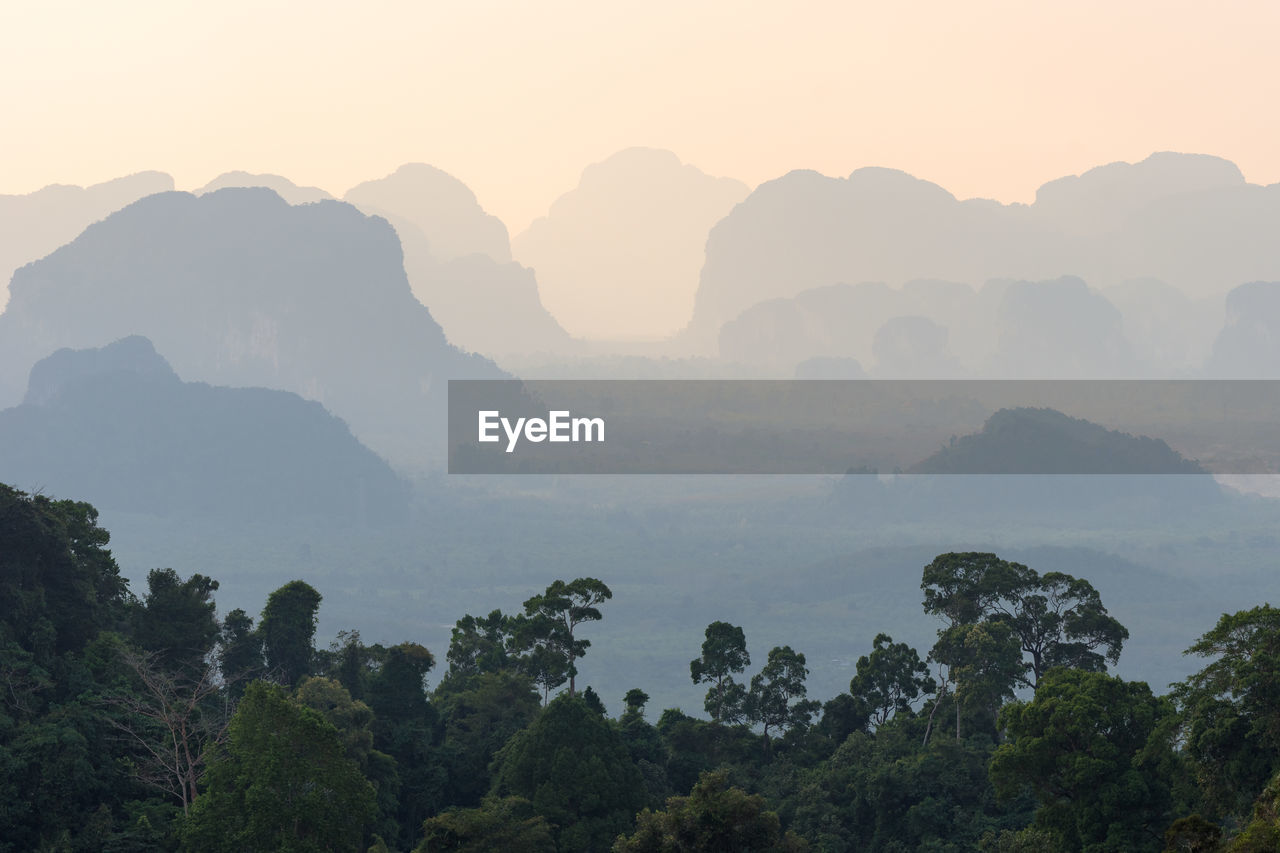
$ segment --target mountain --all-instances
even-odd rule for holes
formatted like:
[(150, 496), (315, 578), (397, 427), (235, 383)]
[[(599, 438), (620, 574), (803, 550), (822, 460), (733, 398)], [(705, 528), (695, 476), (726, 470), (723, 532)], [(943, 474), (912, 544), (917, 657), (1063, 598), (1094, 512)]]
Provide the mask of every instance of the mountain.
[(544, 304), (574, 336), (597, 338), (652, 338), (670, 335), (689, 323), (708, 234), (712, 226), (748, 195), (748, 187), (735, 179), (711, 177), (667, 150), (631, 147), (585, 169), (578, 185), (555, 201), (546, 216), (538, 219), (513, 240), (512, 249), (520, 262), (536, 269)]
[(1214, 343), (1207, 371), (1212, 377), (1228, 379), (1280, 379), (1280, 281), (1255, 281), (1238, 286), (1229, 293), (1226, 300), (1226, 322)]
[(5, 307), (10, 279), (16, 269), (40, 258), (73, 239), (90, 224), (144, 196), (173, 189), (174, 181), (169, 175), (158, 172), (142, 172), (85, 188), (66, 185), (52, 185), (27, 195), (0, 195), (0, 311)]
[(404, 256), (404, 265), (413, 293), (439, 323), (450, 343), (464, 350), (481, 353), (500, 361), (515, 355), (547, 354), (561, 356), (575, 352), (577, 345), (544, 307), (539, 298), (539, 286), (532, 271), (514, 262), (500, 263), (487, 254), (476, 253), (444, 260), (437, 258), (428, 239), (416, 225), (398, 217), (386, 215), (399, 237)]
[(1052, 281), (1024, 281), (1012, 283), (1004, 288), (997, 313), (997, 349), (985, 367), (985, 374), (999, 378), (1074, 379), (1133, 378), (1139, 370), (1124, 332), (1123, 317), (1117, 308), (1101, 294), (1076, 277), (1066, 276)]
[(429, 311), (410, 293), (397, 236), (388, 223), (335, 200), (291, 207), (272, 190), (227, 188), (200, 196), (170, 192), (146, 197), (85, 230), (76, 240), (15, 274), (9, 310), (0, 316), (0, 405), (16, 403), (30, 367), (56, 349), (93, 347), (137, 333), (150, 338), (183, 378), (220, 385), (255, 386), (291, 391), (318, 402), (347, 422), (362, 441), (388, 459), (421, 462), (442, 458), (446, 379), (503, 376), (490, 361), (451, 348)]
[(761, 185), (710, 231), (691, 324), (672, 345), (675, 349), (707, 352), (714, 347), (719, 327), (758, 303), (841, 282), (876, 280), (895, 287), (915, 278), (941, 278), (976, 286), (993, 279), (1037, 281), (1073, 275), (1103, 289), (1141, 278), (1156, 278), (1196, 299), (1223, 292), (1230, 285), (1249, 280), (1280, 279), (1280, 184), (1264, 187), (1244, 183), (1237, 169), (1224, 159), (1161, 152), (1135, 164), (1114, 164), (1044, 185), (1033, 205), (1003, 205), (986, 199), (959, 200), (939, 186), (892, 169), (860, 169), (843, 179), (800, 170)]
[(979, 432), (963, 436), (911, 468), (909, 474), (1206, 474), (1201, 466), (1182, 457), (1162, 440), (1120, 432), (1046, 408), (1002, 409), (991, 415)]
[(407, 519), (409, 490), (384, 461), (354, 439), (344, 423), (316, 403), (286, 392), (255, 388), (230, 388), (183, 382), (146, 338), (135, 336), (92, 350), (61, 349), (34, 365), (24, 403), (0, 412), (0, 478), (7, 482), (86, 500), (101, 509), (165, 516), (173, 514), (272, 523), (304, 518), (342, 526), (387, 525)]
[(199, 189), (195, 190), (195, 195), (201, 195), (225, 188), (265, 187), (273, 191), (291, 205), (295, 205), (333, 199), (332, 195), (320, 188), (298, 186), (288, 179), (280, 176), (269, 174), (253, 174), (242, 171), (230, 171), (220, 175)]
[(475, 254), (484, 254), (501, 265), (512, 261), (508, 231), (501, 220), (485, 212), (470, 189), (454, 176), (429, 165), (417, 163), (403, 165), (389, 176), (359, 184), (345, 193), (344, 200), (365, 212), (405, 221), (417, 227), (430, 243), (432, 255), (440, 262)]

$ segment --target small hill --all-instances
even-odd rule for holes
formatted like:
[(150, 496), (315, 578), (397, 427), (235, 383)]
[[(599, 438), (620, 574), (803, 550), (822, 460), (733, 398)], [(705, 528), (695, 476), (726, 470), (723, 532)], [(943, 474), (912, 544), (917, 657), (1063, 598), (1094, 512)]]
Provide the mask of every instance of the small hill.
[(1046, 408), (1015, 408), (999, 410), (989, 418), (979, 432), (955, 439), (951, 444), (909, 469), (913, 474), (1207, 474), (1200, 465), (1181, 456), (1160, 439), (1126, 434)]
[(60, 350), (35, 365), (23, 404), (0, 412), (0, 479), (26, 489), (80, 497), (103, 509), (166, 516), (176, 514), (273, 523), (309, 518), (330, 525), (385, 525), (405, 520), (410, 491), (382, 459), (356, 441), (344, 423), (316, 403), (287, 392), (256, 388), (230, 388), (183, 382), (147, 339), (135, 335), (95, 350)]

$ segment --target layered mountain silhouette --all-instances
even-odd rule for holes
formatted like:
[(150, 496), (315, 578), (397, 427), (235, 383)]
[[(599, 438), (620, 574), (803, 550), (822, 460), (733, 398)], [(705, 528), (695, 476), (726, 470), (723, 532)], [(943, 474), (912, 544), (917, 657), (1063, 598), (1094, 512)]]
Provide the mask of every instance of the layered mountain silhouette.
[(332, 195), (321, 188), (300, 186), (285, 177), (271, 174), (254, 174), (243, 171), (229, 171), (218, 176), (195, 192), (198, 196), (221, 189), (232, 187), (236, 188), (263, 187), (270, 189), (291, 205), (295, 205), (333, 199)]
[(482, 353), (500, 361), (515, 355), (545, 354), (558, 357), (577, 352), (577, 344), (542, 305), (534, 272), (515, 262), (500, 263), (487, 254), (476, 253), (444, 260), (435, 257), (431, 243), (417, 226), (403, 219), (387, 215), (399, 238), (404, 254), (404, 265), (414, 295), (429, 308), (451, 343), (465, 350)]
[(923, 474), (1207, 474), (1200, 465), (1181, 456), (1162, 440), (1143, 436), (1133, 436), (1047, 408), (1000, 409), (990, 416), (979, 432), (961, 437), (911, 468), (908, 473)]
[(1241, 285), (1230, 292), (1226, 300), (1226, 323), (1214, 343), (1208, 371), (1211, 376), (1230, 379), (1280, 379), (1280, 281), (1257, 281)]
[(10, 278), (16, 269), (40, 258), (73, 239), (88, 225), (144, 196), (173, 189), (174, 181), (169, 175), (158, 172), (143, 172), (87, 187), (52, 185), (27, 195), (0, 195), (0, 311), (6, 306)]
[(348, 192), (344, 199), (369, 214), (385, 217), (394, 227), (403, 248), (406, 273), (415, 296), (430, 309), (451, 343), (465, 350), (499, 358), (533, 354), (564, 355), (575, 351), (575, 343), (540, 302), (539, 287), (532, 271), (512, 261), (506, 225), (484, 211), (466, 185), (441, 170), (422, 164), (407, 164), (385, 178), (360, 184)]
[(318, 404), (291, 393), (259, 388), (228, 388), (183, 382), (146, 338), (133, 336), (95, 350), (59, 350), (34, 365), (24, 403), (0, 412), (0, 473), (5, 481), (59, 495), (74, 495), (103, 509), (165, 516), (176, 514), (271, 523), (307, 519), (331, 525), (384, 525), (402, 522), (407, 516), (409, 489), (380, 458), (353, 438), (345, 424)]
[(344, 200), (365, 212), (410, 223), (420, 230), (430, 244), (433, 256), (441, 262), (476, 254), (486, 255), (501, 265), (512, 260), (507, 228), (500, 219), (485, 212), (470, 189), (460, 180), (437, 168), (420, 163), (402, 165), (391, 175), (357, 185), (344, 194)]
[(512, 248), (518, 260), (536, 270), (544, 304), (574, 336), (598, 338), (653, 338), (673, 334), (689, 321), (709, 230), (749, 193), (747, 185), (733, 179), (711, 177), (665, 150), (631, 147), (585, 169), (577, 187), (555, 200), (546, 216), (538, 219), (513, 240)]
[(759, 303), (842, 282), (881, 281), (895, 287), (913, 279), (946, 279), (978, 286), (992, 279), (1037, 281), (1074, 275), (1103, 290), (1136, 279), (1156, 279), (1194, 298), (1222, 292), (1242, 281), (1280, 279), (1280, 184), (1265, 187), (1247, 184), (1233, 164), (1217, 158), (1162, 152), (1136, 164), (1113, 164), (1044, 185), (1033, 205), (1004, 205), (981, 199), (960, 201), (939, 186), (891, 169), (859, 169), (844, 179), (799, 170), (760, 186), (711, 230), (691, 324), (673, 345), (690, 351), (713, 351), (722, 325)]
[(334, 200), (293, 207), (267, 188), (227, 189), (202, 195), (168, 192), (144, 198), (89, 228), (74, 241), (15, 274), (10, 308), (0, 318), (0, 404), (16, 402), (30, 367), (56, 349), (93, 347), (137, 333), (149, 337), (185, 379), (221, 385), (264, 387), (291, 391), (318, 402), (347, 421), (360, 439), (386, 457), (399, 461), (433, 459), (442, 456), (446, 379), (502, 376), (490, 361), (451, 348), (429, 311), (410, 293), (396, 234), (386, 221)]

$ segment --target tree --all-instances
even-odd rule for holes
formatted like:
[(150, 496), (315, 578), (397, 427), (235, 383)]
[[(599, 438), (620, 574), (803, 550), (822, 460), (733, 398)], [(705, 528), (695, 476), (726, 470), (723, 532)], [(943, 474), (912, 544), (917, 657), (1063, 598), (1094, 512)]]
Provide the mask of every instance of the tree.
[(1040, 803), (1034, 822), (1059, 837), (1071, 850), (1158, 850), (1171, 817), (1171, 792), (1167, 774), (1172, 758), (1173, 704), (1166, 698), (1153, 696), (1148, 686), (1093, 672), (1057, 668), (1047, 672), (1031, 702), (1010, 704), (1002, 710), (999, 721), (1009, 740), (996, 749), (990, 765), (991, 778), (998, 792), (1005, 796), (1029, 786)]
[(993, 579), (995, 594), (990, 603), (991, 619), (1007, 622), (1019, 639), (1023, 652), (1031, 656), (1019, 681), (1035, 690), (1044, 673), (1051, 667), (1064, 667), (1099, 672), (1106, 671), (1106, 663), (1116, 664), (1128, 635), (1128, 630), (1107, 612), (1098, 593), (1088, 581), (1061, 572), (1050, 572), (1041, 577), (1033, 570), (1018, 563), (1004, 563)]
[(182, 669), (195, 677), (205, 669), (205, 658), (215, 645), (219, 632), (213, 595), (219, 586), (217, 581), (195, 573), (184, 582), (172, 568), (153, 569), (147, 576), (148, 590), (142, 606), (133, 611), (133, 636), (143, 650), (157, 654), (156, 664), (171, 670)]
[(300, 580), (293, 580), (271, 593), (261, 616), (260, 628), (267, 665), (279, 682), (287, 686), (295, 685), (303, 676), (311, 673), (314, 654), (313, 640), (316, 628), (317, 611), (322, 599), (321, 594), (308, 584)]
[(359, 848), (376, 813), (374, 790), (347, 753), (338, 730), (317, 712), (290, 701), (280, 686), (258, 681), (249, 685), (228, 729), (227, 744), (219, 748), (207, 771), (207, 790), (196, 801), (182, 830), (183, 849), (193, 851), (279, 850), (284, 851), (345, 851)]
[(208, 701), (219, 692), (214, 666), (206, 665), (196, 673), (186, 664), (175, 670), (166, 668), (161, 652), (141, 653), (122, 644), (117, 647), (120, 658), (136, 678), (136, 689), (117, 690), (105, 697), (107, 703), (123, 711), (122, 715), (108, 717), (110, 722), (144, 750), (144, 758), (135, 770), (141, 781), (174, 797), (186, 816), (198, 795), (198, 785), (204, 775), (209, 753), (224, 737), (228, 723), (222, 703)]
[[(568, 583), (557, 579), (543, 593), (524, 601), (525, 614), (517, 623), (515, 632), (524, 647), (536, 651), (540, 649), (564, 660), (563, 672), (568, 676), (570, 696), (575, 695), (576, 660), (584, 655), (591, 641), (576, 638), (575, 632), (582, 623), (601, 620), (602, 616), (597, 606), (612, 597), (610, 589), (600, 580), (588, 577), (576, 579)], [(555, 673), (556, 669), (546, 660), (537, 660), (535, 666), (539, 672)]]
[(630, 837), (620, 837), (611, 849), (617, 853), (699, 853), (703, 851), (758, 851), (762, 853), (797, 853), (808, 849), (808, 845), (790, 832), (783, 834), (777, 813), (766, 809), (763, 798), (730, 786), (726, 771), (703, 773), (688, 797), (669, 797), (665, 811), (654, 812), (646, 809), (638, 815), (636, 829)]
[(510, 650), (514, 640), (512, 633), (512, 620), (499, 610), (493, 610), (485, 617), (475, 617), (468, 614), (457, 622), (451, 633), (451, 641), (446, 656), (451, 677), (463, 678), (482, 673), (498, 672), (515, 666)]
[(948, 628), (988, 621), (1006, 622), (1017, 637), (1022, 651), (1030, 657), (1017, 681), (1034, 689), (1046, 670), (1058, 666), (1105, 672), (1105, 662), (1116, 663), (1129, 632), (1107, 612), (1098, 593), (1088, 581), (1055, 571), (1042, 576), (1025, 565), (1004, 560), (991, 553), (968, 552), (941, 554), (923, 570), (924, 610), (945, 620)]
[(606, 719), (586, 705), (582, 698), (563, 694), (552, 700), (533, 723), (513, 736), (495, 757), (492, 794), (499, 797), (518, 796), (530, 800), (535, 811), (555, 826), (558, 850), (605, 850), (619, 833), (629, 830), (635, 813), (644, 805), (646, 796), (643, 781), (618, 730)]
[(1246, 815), (1252, 799), (1280, 769), (1280, 610), (1267, 605), (1226, 615), (1184, 653), (1212, 659), (1210, 663), (1182, 683), (1174, 685), (1174, 695), (1181, 711), (1187, 750), (1196, 761), (1201, 783), (1213, 806), (1239, 816)]
[(529, 725), (536, 718), (541, 704), (528, 676), (515, 672), (480, 673), (468, 680), (466, 688), (437, 696), (444, 722), (444, 759), (447, 763), (448, 803), (466, 807), (478, 806), (490, 786), (490, 765), (497, 751), (517, 732)]
[(451, 809), (426, 820), (423, 825), (424, 837), (414, 853), (488, 853), (493, 850), (508, 853), (555, 853), (556, 847), (552, 831), (545, 818), (535, 813), (529, 801), (517, 796), (502, 799), (492, 798), (486, 800), (481, 807), (469, 809)]
[(227, 614), (221, 627), (217, 660), (223, 680), (232, 697), (238, 699), (242, 694), (247, 680), (257, 676), (264, 668), (262, 636), (254, 628), (253, 621), (243, 609), (235, 609)]
[(750, 721), (762, 725), (766, 748), (769, 744), (770, 728), (783, 729), (807, 725), (811, 716), (821, 707), (819, 702), (804, 699), (807, 689), (804, 682), (808, 674), (804, 655), (796, 652), (790, 646), (775, 647), (770, 651), (765, 666), (752, 678), (747, 700), (747, 714)]
[(850, 683), (850, 695), (866, 705), (870, 724), (878, 728), (886, 723), (894, 714), (910, 712), (913, 699), (934, 692), (936, 683), (928, 675), (928, 669), (915, 650), (904, 643), (894, 643), (889, 635), (882, 633), (874, 637), (872, 654), (860, 657), (856, 664), (856, 673)]
[[(953, 685), (952, 696), (955, 711), (956, 739), (960, 741), (962, 711), (975, 712), (985, 717), (993, 730), (996, 714), (1004, 701), (1013, 697), (1013, 688), (1022, 670), (1020, 649), (1016, 637), (1009, 626), (1001, 621), (969, 624), (959, 624), (939, 632), (939, 639), (930, 653), (930, 659), (945, 667), (945, 682)], [(934, 712), (942, 698), (941, 692), (935, 701)], [(933, 717), (932, 712), (929, 723), (931, 728)]]
[(690, 662), (690, 674), (694, 684), (711, 682), (703, 706), (716, 722), (736, 722), (741, 716), (745, 690), (732, 679), (733, 674), (741, 672), (751, 663), (743, 629), (722, 621), (715, 621), (706, 628), (701, 657)]

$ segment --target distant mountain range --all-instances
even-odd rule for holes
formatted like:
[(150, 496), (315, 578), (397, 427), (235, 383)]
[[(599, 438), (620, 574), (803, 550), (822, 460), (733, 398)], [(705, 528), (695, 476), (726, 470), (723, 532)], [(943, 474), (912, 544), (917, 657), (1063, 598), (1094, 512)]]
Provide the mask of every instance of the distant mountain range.
[(142, 172), (88, 187), (52, 185), (25, 195), (0, 195), (0, 312), (5, 307), (10, 279), (16, 269), (42, 257), (75, 238), (87, 226), (138, 199), (154, 193), (173, 190), (175, 184), (169, 175), (159, 172)]
[(69, 244), (14, 274), (10, 306), (0, 317), (0, 405), (18, 402), (30, 367), (56, 349), (96, 347), (134, 333), (149, 337), (183, 377), (219, 385), (264, 387), (291, 391), (318, 402), (347, 421), (360, 439), (388, 458), (406, 462), (442, 458), (446, 379), (503, 376), (490, 361), (452, 348), (429, 312), (410, 292), (397, 235), (386, 221), (334, 200), (292, 207), (270, 189), (227, 189), (204, 194), (164, 193), (143, 198), (90, 227)]
[(87, 500), (102, 509), (165, 516), (175, 514), (269, 523), (308, 519), (329, 525), (380, 526), (404, 522), (408, 513), (409, 488), (382, 459), (356, 441), (344, 423), (316, 403), (287, 392), (256, 388), (229, 388), (183, 382), (146, 338), (131, 336), (98, 349), (58, 351), (34, 365), (24, 403), (0, 412), (0, 479), (27, 489)]
[(1075, 276), (1102, 290), (1143, 278), (1161, 281), (1196, 299), (1253, 280), (1280, 280), (1280, 256), (1274, 234), (1280, 233), (1280, 184), (1265, 187), (1247, 184), (1234, 164), (1212, 156), (1160, 153), (1136, 164), (1116, 163), (1045, 184), (1033, 205), (1005, 205), (982, 199), (958, 200), (943, 188), (896, 170), (867, 168), (840, 179), (800, 170), (760, 185), (710, 231), (691, 324), (673, 345), (686, 352), (714, 352), (721, 326), (768, 299), (790, 298), (813, 288), (878, 280), (894, 287), (915, 279), (943, 279), (978, 286), (990, 280), (1033, 281)]

